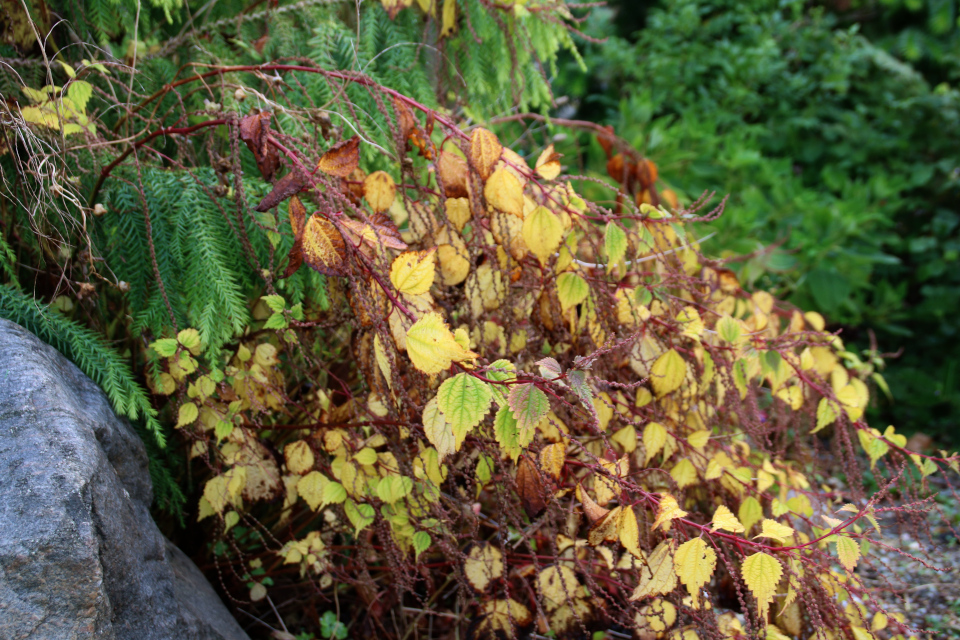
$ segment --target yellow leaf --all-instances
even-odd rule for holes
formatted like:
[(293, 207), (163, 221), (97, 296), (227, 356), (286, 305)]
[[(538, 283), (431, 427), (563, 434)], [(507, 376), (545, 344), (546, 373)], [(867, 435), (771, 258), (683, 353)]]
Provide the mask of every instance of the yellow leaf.
[(465, 561), (464, 572), (468, 581), (477, 592), (484, 592), (491, 582), (503, 576), (504, 568), (502, 553), (494, 546), (485, 542), (473, 546), (470, 551)]
[(617, 528), (618, 537), (622, 545), (636, 557), (641, 557), (642, 554), (639, 547), (639, 529), (635, 513), (632, 506), (625, 506), (621, 511)]
[(421, 295), (427, 293), (433, 283), (435, 272), (435, 248), (422, 251), (413, 251), (401, 253), (392, 263), (390, 274), (391, 281), (399, 292), (410, 295)]
[(482, 128), (477, 128), (472, 132), (470, 146), (470, 159), (482, 178), (486, 180), (491, 174), (495, 165), (499, 162), (503, 149), (496, 136), (491, 132)]
[(735, 533), (741, 533), (745, 531), (744, 527), (732, 512), (724, 505), (720, 505), (715, 512), (711, 523), (713, 531), (721, 529)]
[(489, 204), (498, 210), (522, 218), (524, 209), (523, 186), (519, 179), (506, 168), (499, 168), (485, 181), (484, 196)]
[(687, 337), (698, 341), (704, 330), (704, 323), (695, 307), (687, 306), (677, 316), (677, 321), (681, 324), (682, 334)]
[(836, 546), (839, 560), (844, 567), (849, 571), (853, 571), (857, 564), (859, 559), (861, 550), (859, 545), (854, 539), (840, 534), (836, 539)]
[(745, 583), (757, 600), (760, 619), (766, 621), (770, 603), (776, 592), (783, 573), (782, 565), (778, 559), (761, 551), (746, 558), (741, 569), (741, 575)]
[(472, 216), (469, 199), (464, 197), (458, 198), (448, 198), (445, 202), (445, 207), (447, 218), (454, 226), (458, 232), (462, 232), (463, 228)]
[(763, 514), (762, 507), (756, 497), (750, 496), (743, 501), (738, 511), (739, 519), (748, 533), (752, 526), (763, 518)]
[(216, 513), (222, 513), (226, 506), (230, 504), (237, 505), (240, 501), (240, 494), (246, 484), (246, 468), (241, 466), (233, 468), (209, 480), (204, 487), (203, 496)]
[(798, 385), (787, 387), (783, 387), (777, 391), (776, 396), (790, 406), (792, 410), (797, 411), (802, 407), (803, 401), (803, 389)]
[(387, 211), (393, 203), (395, 198), (396, 188), (395, 184), (391, 176), (383, 171), (377, 171), (367, 176), (364, 181), (363, 188), (364, 197), (370, 205), (373, 211), (376, 213)]
[(539, 573), (537, 580), (538, 590), (545, 599), (547, 608), (553, 608), (564, 605), (570, 600), (574, 599), (580, 585), (573, 570), (567, 566), (548, 566)]
[(408, 355), (416, 368), (428, 374), (436, 374), (450, 367), (453, 362), (461, 362), (474, 359), (477, 355), (464, 349), (458, 344), (439, 313), (433, 312), (427, 314), (411, 326), (406, 335), (406, 343)]
[(423, 421), (425, 436), (436, 449), (440, 460), (456, 452), (458, 448), (452, 425), (439, 409), (436, 396), (426, 404), (423, 413)]
[(565, 462), (566, 450), (565, 443), (559, 442), (544, 447), (540, 454), (540, 458), (541, 468), (556, 480), (559, 480)]
[(538, 206), (534, 211), (527, 215), (523, 222), (522, 233), (524, 240), (532, 253), (537, 257), (541, 264), (545, 264), (548, 260), (557, 250), (561, 242), (563, 234), (563, 227), (559, 218), (544, 206)]
[(379, 334), (376, 334), (374, 338), (374, 347), (375, 357), (379, 368), (384, 378), (387, 383), (388, 387), (392, 389), (392, 375), (391, 366)]
[[(656, 598), (650, 604), (640, 608), (635, 617), (635, 621), (637, 629), (640, 633), (640, 637), (647, 637), (649, 632), (660, 633), (673, 626), (677, 618), (677, 609), (673, 604), (661, 598)], [(674, 640), (681, 640), (679, 637)]]
[(663, 527), (665, 531), (669, 529), (668, 521), (685, 517), (688, 513), (680, 508), (676, 500), (672, 495), (665, 493), (660, 493), (661, 497), (658, 508), (657, 514), (651, 530), (655, 530), (662, 524), (667, 523), (668, 526)]
[(535, 166), (535, 170), (540, 176), (546, 180), (554, 180), (560, 174), (561, 168), (560, 160), (561, 155), (555, 152), (553, 144), (550, 144), (539, 156)]
[[(532, 623), (532, 616), (529, 610), (523, 605), (511, 598), (489, 601), (481, 605), (473, 637), (478, 638), (508, 638), (519, 637), (518, 630)], [(455, 4), (455, 0), (444, 0), (449, 4)]]
[(785, 543), (786, 539), (790, 537), (794, 534), (794, 530), (790, 527), (779, 523), (770, 519), (764, 519), (761, 526), (761, 533), (753, 538), (765, 537), (776, 540), (781, 543)]
[(439, 259), (441, 278), (444, 285), (456, 285), (464, 281), (470, 273), (470, 262), (468, 250), (461, 236), (455, 230), (444, 227), (434, 236), (434, 240), (437, 245), (437, 254)]
[(620, 516), (622, 509), (619, 505), (592, 525), (588, 533), (588, 544), (595, 546), (599, 545), (606, 541), (615, 541), (619, 539), (619, 530)]
[(674, 569), (681, 582), (686, 586), (691, 596), (694, 609), (698, 608), (698, 601), (701, 587), (709, 582), (715, 570), (717, 557), (715, 552), (702, 538), (693, 538), (679, 547), (674, 555)]
[(697, 479), (697, 474), (696, 469), (691, 461), (687, 458), (683, 458), (671, 469), (670, 474), (672, 478), (676, 481), (678, 488), (682, 489), (696, 483)]
[(656, 360), (651, 368), (650, 379), (655, 395), (659, 398), (679, 388), (687, 374), (687, 364), (675, 349), (670, 349)]
[[(456, 0), (444, 0), (444, 3), (442, 13), (442, 24), (440, 36), (442, 38), (452, 36), (456, 30)], [(514, 617), (516, 618), (517, 614), (515, 612)]]
[(643, 440), (645, 451), (645, 465), (649, 463), (663, 448), (667, 439), (667, 431), (660, 423), (652, 422), (645, 427), (643, 435)]
[(303, 474), (308, 472), (314, 467), (315, 459), (312, 449), (304, 440), (299, 440), (295, 442), (287, 444), (284, 448), (284, 457), (289, 471), (296, 474)]
[(674, 570), (674, 565), (671, 541), (665, 540), (654, 549), (646, 560), (646, 564), (639, 566), (640, 580), (629, 600), (636, 601), (648, 596), (662, 595), (670, 593), (677, 587), (677, 576)]
[(636, 450), (637, 444), (637, 436), (635, 427), (632, 425), (627, 425), (614, 433), (611, 438), (612, 441), (620, 445), (625, 453), (629, 454)]
[(191, 402), (181, 405), (178, 412), (178, 421), (175, 428), (179, 428), (193, 423), (197, 418), (200, 412), (195, 404)]

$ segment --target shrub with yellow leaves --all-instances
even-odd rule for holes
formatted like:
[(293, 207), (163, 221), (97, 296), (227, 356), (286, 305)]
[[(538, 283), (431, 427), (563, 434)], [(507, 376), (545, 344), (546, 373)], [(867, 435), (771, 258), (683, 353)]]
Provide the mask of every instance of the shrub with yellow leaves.
[[(957, 472), (957, 456), (911, 453), (895, 428), (873, 429), (862, 418), (872, 392), (838, 336), (824, 331), (823, 317), (788, 306), (768, 293), (744, 291), (725, 261), (705, 256), (696, 230), (705, 202), (659, 204), (657, 169), (605, 130), (601, 142), (610, 152), (615, 208), (582, 199), (554, 148), (509, 150), (489, 127), (466, 127), (402, 94), (342, 73), (339, 80), (359, 83), (374, 95), (393, 134), (393, 148), (372, 148), (365, 131), (316, 151), (310, 136), (279, 132), (264, 113), (250, 112), (235, 127), (271, 187), (255, 210), (280, 210), (290, 219), (287, 259), (267, 262), (260, 318), (234, 346), (202, 363), (200, 334), (190, 328), (152, 343), (149, 376), (154, 393), (174, 398), (178, 427), (192, 442), (190, 456), (207, 464), (198, 515), (224, 543), (215, 557), (255, 601), (338, 602), (357, 627), (381, 637), (449, 637), (460, 625), (476, 639), (540, 636), (578, 639), (598, 630), (641, 638), (904, 638), (913, 632), (903, 619), (880, 611), (860, 570), (873, 564), (871, 548), (891, 512), (902, 521), (923, 512), (901, 502), (908, 496), (921, 506), (928, 476)], [(324, 274), (330, 305), (324, 309), (283, 297), (283, 282), (302, 269)], [(822, 484), (821, 473), (843, 468), (849, 486), (840, 491)], [(327, 74), (323, 69), (279, 64), (260, 68), (274, 73)], [(883, 488), (870, 494), (859, 482), (867, 460)], [(269, 577), (246, 584), (252, 560)]]

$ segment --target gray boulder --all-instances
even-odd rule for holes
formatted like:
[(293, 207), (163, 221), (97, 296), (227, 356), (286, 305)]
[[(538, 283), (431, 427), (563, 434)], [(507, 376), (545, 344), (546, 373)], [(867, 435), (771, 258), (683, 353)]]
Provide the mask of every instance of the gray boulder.
[(0, 577), (0, 640), (67, 640), (93, 638), (113, 640), (247, 640), (246, 635), (193, 562), (163, 536), (149, 514), (152, 492), (145, 447), (128, 423), (117, 418), (103, 392), (65, 357), (16, 324), (0, 319)]

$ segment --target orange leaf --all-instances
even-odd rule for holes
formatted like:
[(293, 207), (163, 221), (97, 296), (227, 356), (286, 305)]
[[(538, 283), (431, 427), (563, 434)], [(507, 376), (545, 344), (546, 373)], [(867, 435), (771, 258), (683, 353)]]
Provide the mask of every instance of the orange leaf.
[(346, 249), (343, 237), (332, 223), (315, 212), (306, 223), (302, 239), (304, 258), (308, 265), (315, 270), (323, 274), (337, 276), (346, 274)]
[(325, 152), (318, 162), (317, 168), (327, 174), (342, 178), (348, 177), (359, 165), (359, 136), (355, 136), (347, 140), (339, 143)]
[(288, 255), (288, 265), (280, 279), (288, 278), (299, 269), (303, 261), (303, 235), (305, 227), (306, 213), (306, 209), (300, 200), (297, 196), (292, 196), (288, 205), (288, 211), (291, 227), (294, 233), (294, 243)]

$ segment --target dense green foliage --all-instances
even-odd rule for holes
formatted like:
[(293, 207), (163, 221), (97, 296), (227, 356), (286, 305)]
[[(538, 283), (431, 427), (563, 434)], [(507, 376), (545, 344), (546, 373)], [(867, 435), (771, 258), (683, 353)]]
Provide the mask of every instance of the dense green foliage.
[[(730, 197), (726, 215), (717, 220), (712, 248), (757, 256), (737, 267), (742, 280), (775, 289), (798, 304), (823, 311), (831, 325), (864, 349), (871, 347), (867, 329), (875, 330), (881, 351), (905, 350), (902, 359), (889, 361), (888, 375), (895, 390), (893, 403), (881, 402), (881, 417), (907, 429), (934, 430), (949, 437), (960, 407), (960, 385), (957, 378), (960, 286), (958, 227), (960, 223), (960, 147), (951, 132), (960, 131), (960, 94), (954, 84), (958, 76), (958, 30), (951, 3), (930, 3), (929, 19), (923, 3), (858, 3), (842, 15), (802, 2), (686, 0), (655, 5), (640, 14), (631, 3), (616, 3), (620, 14), (595, 12), (588, 33), (608, 40), (586, 48), (588, 77), (571, 68), (562, 75), (561, 92), (577, 98), (577, 116), (608, 123), (660, 165), (661, 177), (690, 201), (706, 190)], [(587, 149), (587, 166), (603, 174), (603, 154), (595, 144)]]

